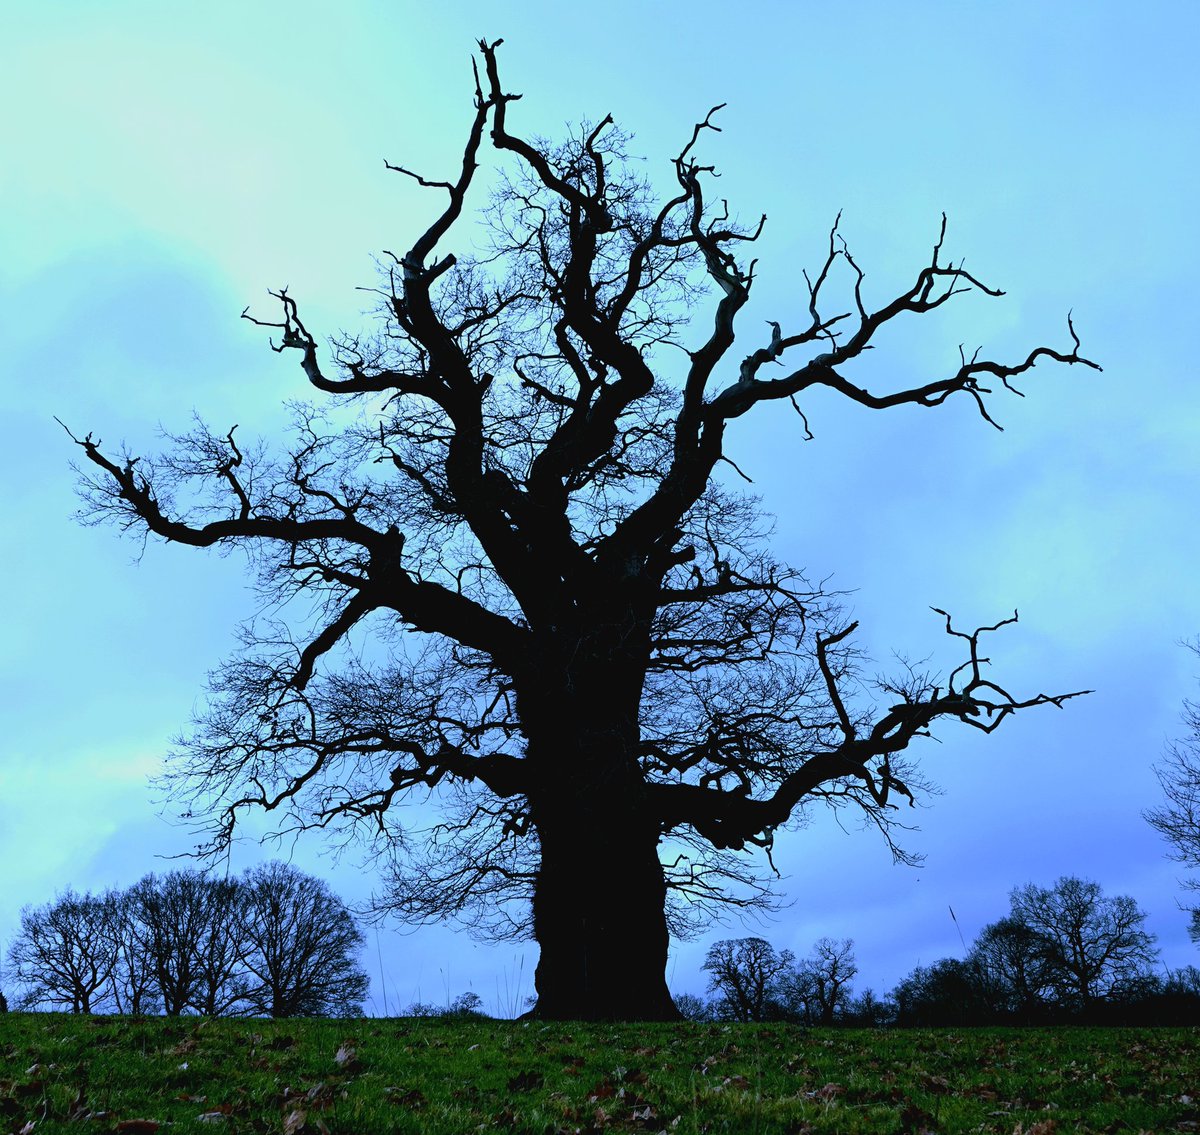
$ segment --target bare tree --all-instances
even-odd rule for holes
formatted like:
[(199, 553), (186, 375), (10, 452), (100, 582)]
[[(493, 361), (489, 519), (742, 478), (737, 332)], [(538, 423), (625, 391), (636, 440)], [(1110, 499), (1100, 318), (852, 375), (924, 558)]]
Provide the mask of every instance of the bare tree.
[(109, 980), (109, 993), (112, 1007), (117, 1013), (142, 1014), (159, 1012), (161, 1005), (156, 959), (147, 944), (139, 913), (139, 900), (135, 890), (108, 892), (102, 900), (110, 909), (112, 938), (115, 946), (116, 961)]
[(129, 891), (136, 912), (131, 928), (131, 937), (135, 934), (151, 964), (166, 1016), (181, 1015), (192, 1003), (201, 964), (199, 950), (207, 917), (203, 875), (194, 871), (179, 871), (160, 877), (147, 875)]
[(26, 906), (21, 912), (21, 926), (9, 949), (9, 973), (24, 988), (20, 1003), (25, 1008), (45, 1007), (64, 1008), (74, 1013), (90, 1013), (99, 1008), (120, 960), (113, 903), (90, 895), (81, 896), (69, 889), (41, 907)]
[(242, 961), (254, 979), (245, 996), (253, 1011), (276, 1017), (352, 1015), (361, 1012), (370, 981), (356, 963), (364, 939), (349, 911), (323, 882), (276, 861), (250, 870), (242, 879), (245, 890), (245, 947)]
[(136, 940), (149, 961), (165, 1014), (178, 1015), (192, 1009), (213, 1016), (228, 1014), (242, 999), (245, 984), (239, 979), (243, 914), (240, 888), (235, 882), (208, 877), (196, 870), (171, 872), (163, 876), (147, 875), (128, 892), (134, 910), (127, 939)]
[(246, 1007), (248, 982), (242, 965), (243, 956), (246, 950), (245, 938), (246, 894), (238, 880), (209, 878), (207, 882), (207, 901), (208, 919), (199, 949), (202, 962), (194, 984), (191, 1008), (205, 1016), (222, 1016), (241, 1011)]
[(1033, 935), (1029, 938), (1060, 1004), (1086, 1011), (1097, 1001), (1112, 997), (1141, 980), (1156, 959), (1155, 936), (1142, 929), (1147, 916), (1130, 896), (1104, 896), (1098, 883), (1071, 877), (1061, 877), (1050, 889), (1031, 884), (1015, 889), (1011, 894), (1011, 919), (1026, 926)]
[(682, 1020), (704, 1021), (713, 1020), (714, 1010), (713, 1004), (694, 994), (685, 992), (673, 994), (673, 999)]
[[(922, 787), (905, 749), (943, 717), (991, 732), (1015, 710), (1063, 702), (1074, 694), (1016, 696), (985, 676), (980, 636), (1011, 621), (967, 633), (939, 612), (966, 659), (948, 678), (912, 673), (881, 682), (881, 706), (859, 674), (849, 623), (829, 596), (767, 551), (770, 528), (754, 500), (729, 488), (729, 440), (743, 415), (792, 404), (807, 431), (800, 398), (823, 387), (869, 411), (968, 399), (994, 425), (988, 398), (1044, 361), (1089, 366), (1068, 318), (1069, 350), (1040, 346), (1010, 364), (963, 353), (943, 374), (903, 389), (868, 389), (858, 367), (894, 321), (935, 311), (963, 292), (1001, 295), (944, 253), (945, 224), (911, 284), (876, 306), (836, 222), (794, 314), (752, 332), (748, 354), (734, 356), (735, 321), (749, 302), (757, 263), (742, 256), (764, 225), (740, 226), (710, 194), (714, 169), (698, 156), (719, 108), (704, 116), (669, 165), (671, 188), (659, 195), (626, 157), (627, 140), (607, 116), (556, 144), (523, 136), (498, 73), (497, 43), (482, 42), (461, 170), (444, 181), (390, 166), (443, 200), (404, 253), (386, 253), (378, 335), (343, 335), (324, 349), (285, 289), (274, 319), (243, 314), (274, 332), (273, 349), (297, 353), (307, 383), (353, 413), (298, 408), (293, 442), (282, 457), (201, 424), (157, 457), (107, 450), (90, 434), (77, 441), (94, 472), (85, 479), (86, 517), (183, 545), (245, 549), (274, 612), (245, 628), (245, 649), (214, 677), (208, 707), (176, 757), (174, 788), (186, 808), (211, 820), (209, 850), (220, 850), (247, 808), (279, 813), (287, 829), (366, 830), (391, 871), (384, 905), (410, 919), (457, 917), (482, 933), (532, 933), (540, 945), (537, 1013), (547, 1017), (674, 1017), (664, 975), (669, 935), (708, 917), (715, 903), (764, 901), (761, 867), (741, 853), (762, 847), (813, 803), (858, 807), (894, 842), (896, 806)], [(476, 256), (447, 251), (476, 239), (458, 228), (489, 145), (498, 166)], [(436, 827), (406, 826), (397, 804), (417, 793), (445, 809)], [(352, 628), (371, 649), (346, 649)]]
[[(1164, 804), (1145, 813), (1145, 818), (1168, 842), (1171, 848), (1170, 857), (1190, 869), (1200, 869), (1200, 704), (1185, 700), (1183, 718), (1187, 732), (1185, 736), (1168, 747), (1166, 758), (1155, 768), (1166, 800)], [(1185, 906), (1190, 913), (1189, 935), (1200, 945), (1200, 905)], [(1192, 877), (1185, 880), (1184, 885), (1189, 891), (1200, 891), (1200, 878)], [(1193, 652), (1200, 656), (1200, 642), (1188, 644)]]
[(783, 996), (782, 983), (793, 967), (794, 957), (789, 951), (778, 952), (767, 940), (755, 937), (732, 940), (719, 940), (708, 949), (702, 968), (710, 974), (708, 992), (716, 994), (717, 1014), (725, 1018), (741, 1021), (762, 1021), (780, 1013)]
[(1052, 951), (1040, 933), (1020, 918), (1011, 915), (985, 927), (972, 945), (968, 961), (977, 970), (982, 988), (988, 997), (992, 1012), (999, 1016), (1013, 1016), (1031, 1023), (1054, 996), (1056, 965)]
[(799, 970), (802, 978), (810, 987), (820, 1023), (827, 1025), (832, 1024), (837, 1014), (849, 999), (850, 985), (858, 971), (852, 939), (835, 940), (823, 936), (814, 945), (812, 954), (801, 963)]

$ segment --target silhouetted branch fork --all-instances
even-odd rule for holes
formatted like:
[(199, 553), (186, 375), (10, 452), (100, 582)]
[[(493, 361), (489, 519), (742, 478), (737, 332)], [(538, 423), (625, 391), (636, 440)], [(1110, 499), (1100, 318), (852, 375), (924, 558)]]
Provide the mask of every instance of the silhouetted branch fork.
[(403, 536), (391, 531), (379, 532), (350, 515), (337, 518), (298, 520), (293, 518), (257, 515), (232, 517), (194, 526), (164, 515), (149, 480), (136, 474), (137, 458), (129, 457), (121, 467), (104, 456), (89, 434), (79, 443), (89, 460), (107, 472), (119, 489), (120, 500), (141, 519), (147, 530), (169, 541), (203, 548), (229, 541), (252, 539), (275, 541), (291, 547), (306, 542), (337, 541), (359, 546), (370, 552), (369, 582), (383, 591), (374, 605), (394, 610), (415, 627), (449, 633), (464, 642), (515, 659), (526, 651), (523, 632), (504, 616), (493, 613), (466, 596), (453, 592), (432, 581), (416, 580), (396, 563), (399, 550), (403, 547)]
[(321, 371), (316, 352), (316, 341), (299, 318), (297, 302), (288, 294), (286, 288), (268, 293), (281, 301), (284, 311), (284, 319), (280, 322), (262, 320), (249, 314), (249, 306), (242, 311), (241, 318), (258, 326), (282, 329), (283, 335), (278, 347), (272, 339), (270, 346), (277, 354), (292, 347), (302, 352), (302, 367), (311, 385), (325, 392), (355, 394), (395, 390), (431, 396), (432, 388), (415, 377), (385, 370), (375, 375), (366, 375), (360, 368), (353, 365), (349, 367), (352, 377), (348, 379), (329, 379)]
[(311, 679), (317, 660), (341, 641), (354, 625), (376, 607), (362, 592), (353, 595), (341, 613), (303, 649), (291, 684), (298, 690), (303, 690)]
[(857, 733), (842, 699), (837, 680), (829, 661), (829, 648), (836, 645), (854, 633), (858, 626), (858, 622), (851, 622), (840, 630), (829, 635), (818, 635), (816, 642), (817, 659), (832, 704), (835, 710), (843, 733), (848, 741), (853, 741)]
[[(978, 641), (980, 634), (1017, 622), (1017, 614), (969, 633), (956, 631), (947, 612), (933, 608), (947, 619), (947, 633), (968, 641), (974, 677), (961, 692), (931, 690), (926, 698), (893, 705), (863, 737), (848, 713), (828, 651), (851, 635), (858, 625), (853, 623), (830, 635), (818, 635), (816, 642), (817, 660), (844, 740), (840, 745), (809, 757), (766, 798), (754, 799), (749, 791), (731, 796), (718, 789), (711, 777), (695, 785), (680, 783), (662, 786), (662, 805), (667, 825), (688, 824), (719, 846), (737, 849), (787, 822), (794, 808), (810, 795), (827, 790), (851, 776), (867, 790), (867, 803), (889, 808), (888, 794), (894, 789), (914, 804), (913, 794), (903, 780), (891, 772), (891, 755), (906, 748), (915, 736), (928, 735), (929, 726), (940, 717), (952, 717), (990, 734), (1004, 718), (1015, 711), (1051, 704), (1061, 708), (1066, 701), (1093, 691), (1082, 691), (1017, 699), (979, 675)], [(978, 696), (980, 690), (992, 690), (1004, 698), (1001, 702)], [(874, 771), (870, 761), (883, 761)]]

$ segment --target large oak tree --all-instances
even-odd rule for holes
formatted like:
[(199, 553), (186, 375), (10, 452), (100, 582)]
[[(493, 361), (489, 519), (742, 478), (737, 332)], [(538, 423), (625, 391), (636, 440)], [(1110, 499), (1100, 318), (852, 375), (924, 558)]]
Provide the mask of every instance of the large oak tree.
[[(276, 611), (246, 628), (245, 649), (215, 675), (207, 708), (175, 758), (175, 784), (212, 823), (213, 847), (224, 843), (247, 808), (280, 813), (289, 827), (368, 827), (390, 866), (383, 905), (410, 918), (458, 916), (482, 931), (530, 930), (540, 946), (537, 1012), (549, 1017), (669, 1018), (675, 1012), (663, 978), (670, 931), (720, 901), (755, 902), (759, 875), (746, 850), (764, 847), (813, 800), (860, 807), (889, 834), (895, 805), (918, 786), (903, 751), (943, 716), (989, 731), (1012, 712), (1074, 695), (1014, 696), (985, 676), (979, 635), (944, 625), (963, 645), (963, 665), (943, 681), (912, 673), (884, 686), (882, 706), (863, 698), (848, 623), (833, 600), (771, 554), (757, 501), (738, 493), (725, 439), (745, 414), (786, 409), (820, 386), (872, 411), (970, 398), (989, 422), (988, 395), (1044, 361), (1090, 366), (1069, 323), (1070, 350), (1041, 346), (1009, 364), (964, 355), (943, 375), (904, 389), (867, 390), (854, 369), (891, 321), (933, 311), (964, 291), (1001, 295), (943, 255), (943, 232), (910, 286), (881, 307), (867, 305), (859, 266), (834, 226), (822, 264), (796, 280), (804, 301), (735, 353), (735, 322), (750, 298), (756, 266), (747, 253), (764, 226), (740, 226), (710, 193), (713, 170), (698, 157), (716, 111), (690, 131), (663, 196), (625, 160), (626, 138), (607, 117), (554, 144), (523, 135), (498, 73), (496, 43), (481, 42), (461, 170), (444, 182), (392, 165), (441, 200), (406, 252), (385, 254), (380, 331), (320, 343), (287, 290), (277, 292), (278, 316), (243, 313), (271, 331), (274, 350), (296, 352), (307, 381), (330, 405), (298, 409), (292, 445), (280, 455), (199, 426), (158, 457), (111, 452), (86, 435), (88, 515), (179, 544), (245, 548)], [(402, 804), (433, 795), (442, 821), (423, 831)], [(470, 198), (480, 204), (488, 237), (459, 223)], [(844, 284), (844, 307), (830, 308), (828, 293)]]

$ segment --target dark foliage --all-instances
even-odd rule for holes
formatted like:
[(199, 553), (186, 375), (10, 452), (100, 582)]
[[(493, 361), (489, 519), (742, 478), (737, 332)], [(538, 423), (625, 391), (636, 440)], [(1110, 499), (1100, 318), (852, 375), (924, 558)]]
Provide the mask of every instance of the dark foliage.
[(1028, 884), (1011, 892), (1009, 916), (983, 929), (965, 960), (943, 959), (928, 967), (919, 967), (894, 990), (898, 1024), (924, 1026), (999, 1023), (1032, 1024), (1065, 1021), (1104, 1023), (1169, 1023), (1190, 1012), (1200, 1021), (1200, 999), (1193, 1006), (1185, 985), (1175, 979), (1166, 983), (1151, 970), (1157, 955), (1152, 936), (1142, 928), (1146, 917), (1130, 896), (1105, 896), (1097, 883), (1063, 876), (1051, 888)]
[(1059, 1005), (1086, 1013), (1099, 1001), (1117, 1002), (1136, 992), (1157, 956), (1153, 936), (1142, 928), (1147, 916), (1130, 896), (1104, 896), (1098, 883), (1071, 877), (1062, 877), (1050, 889), (1031, 884), (1015, 889), (1011, 896), (1011, 920), (1028, 928), (1027, 946), (1032, 965), (1041, 965), (1043, 978), (1050, 986), (1053, 1000)]
[(483, 1010), (483, 1001), (474, 991), (458, 995), (446, 1005), (438, 1005), (422, 1002), (413, 1002), (405, 1008), (402, 1016), (420, 1018), (439, 1018), (465, 1020), (486, 1018), (487, 1014)]
[(919, 966), (893, 990), (891, 996), (896, 1006), (896, 1024), (905, 1027), (955, 1027), (987, 1021), (991, 1018), (984, 990), (978, 979), (978, 973), (970, 963), (955, 959), (942, 959), (926, 967)]
[(1056, 969), (1051, 950), (1038, 932), (1019, 917), (1010, 915), (984, 928), (973, 945), (968, 960), (989, 1013), (999, 1019), (1010, 1019), (1023, 1023), (1034, 1023), (1042, 1019), (1054, 994)]
[(843, 1015), (850, 1001), (850, 984), (857, 972), (852, 939), (837, 941), (824, 936), (815, 943), (811, 955), (798, 963), (790, 950), (778, 951), (761, 937), (717, 941), (709, 948), (702, 969), (709, 974), (708, 992), (715, 996), (707, 1005), (694, 997), (680, 1013), (693, 1019), (714, 1018), (750, 1022), (786, 1020), (809, 1024), (831, 1024)]

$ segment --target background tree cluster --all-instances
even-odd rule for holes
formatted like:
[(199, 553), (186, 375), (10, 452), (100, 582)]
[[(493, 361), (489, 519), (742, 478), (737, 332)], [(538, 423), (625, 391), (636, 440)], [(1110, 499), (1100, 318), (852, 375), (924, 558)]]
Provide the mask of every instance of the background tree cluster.
[(1013, 889), (1008, 915), (983, 929), (963, 959), (945, 959), (916, 968), (882, 999), (869, 990), (853, 997), (851, 983), (857, 972), (851, 940), (820, 939), (803, 962), (758, 937), (717, 941), (709, 950), (703, 968), (709, 973), (709, 1001), (687, 994), (676, 999), (686, 1016), (744, 1021), (791, 1020), (809, 1024), (940, 1026), (998, 1023), (1044, 1023), (1073, 1020), (1143, 1023), (1194, 1023), (1200, 1020), (1200, 969), (1191, 966), (1162, 978), (1153, 968), (1158, 956), (1154, 936), (1144, 929), (1146, 915), (1129, 896), (1105, 896), (1097, 883), (1065, 876), (1049, 888), (1030, 884)]
[(216, 878), (191, 869), (147, 876), (132, 887), (96, 895), (65, 891), (47, 904), (22, 910), (20, 931), (8, 950), (7, 978), (16, 988), (15, 1007), (90, 1012), (273, 1016), (277, 1017), (353, 1015), (361, 1012), (370, 981), (356, 962), (364, 938), (351, 912), (322, 881), (276, 861), (250, 869), (237, 878)]
[(471, 990), (455, 997), (442, 1005), (419, 1001), (410, 1003), (401, 1014), (406, 1017), (446, 1018), (451, 1019), (478, 1019), (485, 1018), (489, 1015), (484, 1011), (482, 998)]
[(703, 968), (711, 975), (708, 990), (715, 998), (707, 1005), (697, 999), (686, 1000), (680, 1009), (690, 1016), (711, 1016), (738, 1021), (795, 1020), (810, 1024), (831, 1024), (846, 1009), (852, 981), (857, 972), (852, 939), (837, 941), (824, 936), (815, 943), (811, 955), (798, 963), (790, 950), (778, 951), (762, 937), (720, 940), (709, 948)]

